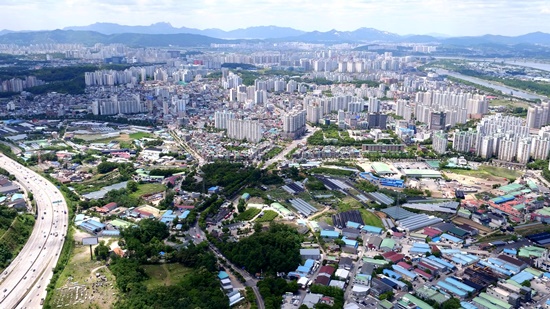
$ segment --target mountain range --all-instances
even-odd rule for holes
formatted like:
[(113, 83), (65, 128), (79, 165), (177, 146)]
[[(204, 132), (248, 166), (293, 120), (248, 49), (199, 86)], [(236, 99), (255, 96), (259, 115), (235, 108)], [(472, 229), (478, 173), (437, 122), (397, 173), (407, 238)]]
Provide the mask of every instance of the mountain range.
[(183, 27), (173, 27), (170, 23), (160, 22), (147, 26), (133, 26), (121, 25), (113, 23), (96, 23), (86, 26), (81, 26), (67, 27), (62, 30), (93, 31), (109, 35), (112, 34), (129, 33), (152, 34), (177, 34), (181, 33), (196, 34), (222, 39), (265, 39), (290, 37), (300, 35), (306, 32), (288, 27), (262, 26), (252, 27), (227, 31), (215, 28), (201, 30), (199, 29)]
[(449, 45), (472, 46), (489, 44), (506, 45), (526, 44), (545, 45), (550, 46), (550, 34), (538, 32), (517, 36), (490, 35), (476, 36), (450, 37), (426, 35), (408, 35), (404, 36), (393, 33), (372, 28), (360, 28), (353, 31), (344, 31), (332, 30), (324, 32), (318, 31), (307, 32), (286, 27), (266, 26), (252, 27), (227, 31), (219, 29), (199, 29), (182, 27), (178, 28), (168, 23), (157, 23), (147, 26), (130, 26), (111, 23), (96, 23), (88, 26), (68, 27), (62, 30), (40, 31), (18, 31), (0, 30), (0, 43), (8, 44), (67, 43), (93, 44), (98, 43), (120, 43), (132, 46), (178, 46), (182, 47), (203, 46), (215, 43), (229, 43), (242, 42), (242, 40), (264, 40), (270, 42), (295, 41), (314, 43), (325, 43), (329, 44), (342, 43), (402, 42), (417, 43), (437, 43)]

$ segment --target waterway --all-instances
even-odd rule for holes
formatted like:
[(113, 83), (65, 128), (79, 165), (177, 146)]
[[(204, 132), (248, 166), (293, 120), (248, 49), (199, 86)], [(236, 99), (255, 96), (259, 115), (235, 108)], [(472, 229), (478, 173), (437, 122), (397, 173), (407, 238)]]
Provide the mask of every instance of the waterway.
[(545, 100), (549, 98), (539, 95), (529, 93), (519, 90), (508, 87), (488, 81), (482, 79), (461, 74), (456, 72), (443, 69), (437, 69), (435, 73), (442, 75), (446, 75), (464, 80), (473, 83), (490, 88), (500, 91), (504, 94), (510, 95), (517, 98), (530, 100), (539, 99)]
[(550, 63), (533, 62), (527, 61), (517, 60), (505, 60), (504, 62), (508, 64), (533, 68), (550, 72)]

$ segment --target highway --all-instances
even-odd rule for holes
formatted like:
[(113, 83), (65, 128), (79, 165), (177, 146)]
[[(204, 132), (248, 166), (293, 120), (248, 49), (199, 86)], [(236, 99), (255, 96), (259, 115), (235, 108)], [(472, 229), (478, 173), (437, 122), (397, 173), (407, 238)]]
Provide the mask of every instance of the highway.
[(37, 219), (30, 237), (22, 249), (0, 276), (0, 308), (42, 308), (42, 300), (47, 296), (46, 288), (53, 274), (52, 270), (56, 265), (67, 233), (68, 219), (68, 212), (67, 205), (59, 189), (40, 175), (5, 156), (0, 154), (0, 166), (16, 177), (19, 183), (25, 187), (27, 191), (33, 193), (37, 208)]

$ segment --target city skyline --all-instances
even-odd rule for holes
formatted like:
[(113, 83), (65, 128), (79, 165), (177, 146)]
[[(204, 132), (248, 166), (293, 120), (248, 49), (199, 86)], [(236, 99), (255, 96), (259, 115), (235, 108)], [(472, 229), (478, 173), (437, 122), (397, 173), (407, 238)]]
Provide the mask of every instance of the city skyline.
[(411, 34), (442, 34), (452, 36), (474, 36), (487, 34), (510, 35), (518, 35), (538, 31), (550, 33), (550, 23), (546, 22), (550, 15), (550, 4), (546, 1), (526, 1), (468, 0), (460, 1), (438, 0), (422, 1), (416, 0), (404, 1), (394, 0), (388, 1), (366, 0), (347, 1), (344, 5), (340, 2), (331, 0), (306, 0), (282, 6), (279, 2), (272, 0), (251, 1), (237, 0), (233, 1), (201, 0), (185, 3), (169, 0), (159, 1), (139, 0), (99, 0), (92, 3), (79, 0), (56, 1), (52, 0), (41, 1), (29, 0), (23, 1), (7, 0), (0, 3), (0, 10), (11, 13), (4, 16), (0, 29), (19, 30), (50, 30), (73, 26), (84, 26), (98, 22), (105, 22), (129, 25), (148, 25), (159, 22), (169, 22), (175, 27), (185, 27), (202, 29), (217, 28), (225, 30), (270, 25), (293, 28), (305, 31), (326, 31), (334, 29), (344, 31), (367, 27), (404, 35)]

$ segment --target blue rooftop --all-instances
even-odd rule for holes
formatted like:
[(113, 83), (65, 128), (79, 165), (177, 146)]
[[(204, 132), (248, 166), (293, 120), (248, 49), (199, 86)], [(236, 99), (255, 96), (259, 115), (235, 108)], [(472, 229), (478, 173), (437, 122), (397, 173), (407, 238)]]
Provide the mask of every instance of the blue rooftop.
[(24, 197), (24, 195), (20, 193), (16, 193), (12, 195), (11, 200), (12, 202), (19, 199), (23, 199)]
[(417, 276), (417, 274), (413, 272), (409, 271), (402, 267), (398, 265), (392, 265), (393, 270), (394, 270), (397, 272), (414, 280)]
[(360, 224), (356, 222), (350, 221), (349, 220), (346, 224), (347, 227), (350, 228), (359, 228)]
[(468, 293), (467, 292), (456, 287), (443, 281), (440, 281), (436, 284), (440, 287), (451, 293), (452, 293), (461, 297), (465, 297)]
[(374, 226), (366, 225), (364, 225), (362, 229), (367, 232), (377, 234), (381, 234), (383, 230), (382, 228)]
[(455, 237), (446, 233), (445, 233), (440, 236), (440, 237), (456, 243), (462, 243), (463, 241), (462, 239)]
[(527, 281), (531, 281), (534, 277), (534, 275), (530, 273), (525, 271), (522, 271), (517, 274), (511, 277), (510, 279), (520, 284), (527, 280)]
[(399, 280), (399, 279), (403, 277), (397, 273), (393, 271), (388, 269), (384, 269), (383, 272), (383, 274), (387, 275), (388, 277), (392, 277)]
[(465, 301), (461, 302), (460, 303), (461, 307), (465, 309), (477, 309), (479, 308), (474, 305), (467, 302), (463, 302)]
[(336, 231), (324, 230), (322, 230), (320, 234), (321, 237), (332, 238), (338, 238), (340, 235), (340, 233)]
[(221, 271), (218, 273), (218, 277), (220, 280), (228, 278), (229, 276), (225, 271)]
[(357, 248), (358, 246), (358, 242), (356, 240), (352, 240), (345, 237), (343, 237), (342, 240), (346, 245), (346, 246), (350, 247), (354, 247)]
[(190, 213), (190, 211), (189, 210), (185, 210), (179, 217), (179, 218), (184, 219), (188, 218), (187, 217)]

